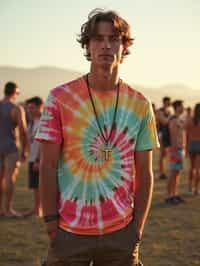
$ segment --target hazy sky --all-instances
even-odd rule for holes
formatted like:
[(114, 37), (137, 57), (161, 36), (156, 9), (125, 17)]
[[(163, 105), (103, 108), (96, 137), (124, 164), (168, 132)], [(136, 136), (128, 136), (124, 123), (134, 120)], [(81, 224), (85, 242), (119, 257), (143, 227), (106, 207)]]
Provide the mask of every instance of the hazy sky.
[(76, 41), (77, 34), (79, 34), (81, 25), (87, 20), (87, 16), (90, 11), (97, 7), (103, 7), (116, 10), (128, 21), (132, 28), (133, 35), (135, 38), (135, 43), (131, 50), (132, 54), (126, 58), (121, 67), (121, 74), (122, 78), (130, 82), (147, 86), (157, 87), (164, 84), (178, 82), (195, 89), (200, 89), (200, 0), (100, 0), (78, 0), (0, 0), (0, 65), (8, 65), (26, 67), (35, 67), (43, 65), (55, 66), (85, 72), (89, 70), (89, 64), (83, 55), (83, 51), (80, 46)]

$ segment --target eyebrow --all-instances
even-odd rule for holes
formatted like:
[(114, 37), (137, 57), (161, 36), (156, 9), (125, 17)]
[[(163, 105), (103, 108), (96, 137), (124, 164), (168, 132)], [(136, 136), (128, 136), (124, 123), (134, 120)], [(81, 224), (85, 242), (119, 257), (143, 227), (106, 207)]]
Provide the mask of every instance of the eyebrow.
[[(100, 34), (100, 33), (94, 33), (92, 37), (101, 37), (101, 36), (105, 36), (104, 34)], [(121, 36), (118, 34), (113, 33), (113, 34), (108, 35), (108, 37), (119, 37), (120, 38)], [(106, 36), (107, 36), (107, 35)]]

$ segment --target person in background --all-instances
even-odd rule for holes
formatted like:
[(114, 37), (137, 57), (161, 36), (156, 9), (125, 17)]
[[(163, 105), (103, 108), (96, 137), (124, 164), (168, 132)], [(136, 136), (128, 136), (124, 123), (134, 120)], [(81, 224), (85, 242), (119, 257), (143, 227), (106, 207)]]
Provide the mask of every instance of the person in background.
[(125, 56), (129, 54), (128, 48), (134, 43), (130, 33), (130, 27), (126, 21), (114, 11), (105, 11), (101, 9), (96, 9), (90, 13), (87, 21), (81, 28), (81, 33), (78, 40), (86, 52), (86, 58), (91, 62), (89, 73), (77, 79), (57, 87), (51, 91), (47, 100), (36, 137), (41, 143), (40, 183), (41, 197), (45, 223), (50, 242), (50, 246), (46, 265), (72, 265), (87, 266), (92, 261), (94, 265), (109, 266), (142, 265), (139, 261), (139, 244), (141, 240), (145, 223), (151, 202), (153, 185), (152, 156), (152, 149), (159, 146), (156, 130), (155, 119), (151, 104), (145, 97), (119, 78), (119, 67)]
[(29, 141), (30, 144), (28, 160), (28, 170), (29, 184), (29, 188), (33, 190), (34, 194), (34, 206), (32, 210), (24, 214), (24, 216), (26, 216), (35, 215), (40, 217), (42, 216), (42, 212), (40, 200), (39, 189), (39, 169), (40, 153), (39, 144), (34, 138), (39, 125), (41, 114), (43, 110), (43, 101), (40, 97), (36, 96), (31, 98), (26, 101), (26, 107), (28, 112), (30, 116), (30, 120), (28, 125)]
[(155, 118), (156, 124), (157, 132), (159, 135), (159, 111), (156, 107), (156, 104), (154, 103), (152, 103), (152, 106)]
[[(16, 99), (20, 92), (20, 91), (16, 83), (12, 82), (5, 83), (4, 94), (4, 98), (0, 102), (0, 215), (4, 215), (8, 217), (21, 217), (22, 215), (14, 209), (13, 205), (15, 185), (16, 178), (20, 164), (20, 162), (25, 161), (27, 154), (28, 139), (27, 134), (27, 128), (24, 109), (19, 105), (15, 103)], [(16, 131), (17, 130), (19, 131), (20, 143), (20, 147), (17, 145), (18, 141)], [(4, 206), (3, 205), (3, 195), (5, 197)]]
[(168, 150), (168, 149), (170, 145), (169, 124), (169, 123), (171, 116), (170, 108), (171, 106), (171, 101), (170, 97), (167, 97), (167, 96), (162, 99), (163, 105), (157, 112), (157, 124), (158, 132), (160, 143), (160, 148), (159, 167), (160, 174), (159, 178), (162, 179), (166, 179), (167, 177), (165, 171), (165, 163)]
[(186, 142), (185, 126), (184, 121), (180, 118), (184, 110), (183, 103), (183, 101), (179, 100), (177, 100), (172, 103), (172, 105), (174, 109), (174, 114), (171, 119), (169, 123), (170, 140), (171, 142), (169, 153), (170, 153), (170, 176), (168, 182), (166, 203), (171, 204), (175, 204), (182, 203), (185, 201), (180, 196), (178, 192), (178, 185), (180, 177), (180, 172), (183, 167), (183, 159), (185, 150)]
[(189, 105), (186, 109), (185, 107), (185, 118), (187, 124), (187, 121), (190, 121), (192, 117), (192, 109)]
[(194, 108), (194, 113), (192, 118), (188, 119), (188, 120), (186, 128), (187, 138), (187, 148), (190, 159), (190, 171), (188, 183), (188, 191), (190, 194), (199, 195), (200, 193), (200, 187), (199, 189), (200, 181), (200, 103), (197, 103)]

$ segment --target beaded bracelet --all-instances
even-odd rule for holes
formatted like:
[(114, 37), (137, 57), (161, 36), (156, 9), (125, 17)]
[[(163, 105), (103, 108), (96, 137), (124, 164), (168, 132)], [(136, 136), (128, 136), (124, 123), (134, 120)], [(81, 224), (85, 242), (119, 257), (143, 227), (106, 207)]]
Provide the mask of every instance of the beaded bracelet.
[(47, 215), (43, 217), (45, 223), (47, 223), (58, 219), (59, 215), (57, 214), (50, 214), (52, 215)]

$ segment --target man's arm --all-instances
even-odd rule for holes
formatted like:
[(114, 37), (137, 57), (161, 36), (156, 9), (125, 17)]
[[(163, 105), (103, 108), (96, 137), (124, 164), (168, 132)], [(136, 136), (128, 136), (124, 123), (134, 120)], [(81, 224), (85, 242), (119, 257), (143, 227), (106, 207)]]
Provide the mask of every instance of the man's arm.
[(170, 137), (171, 145), (172, 149), (176, 149), (178, 148), (177, 135), (178, 137), (177, 125), (177, 121), (178, 120), (174, 119), (170, 121), (169, 127)]
[(136, 167), (135, 188), (134, 210), (134, 226), (136, 235), (139, 241), (140, 238), (141, 239), (144, 227), (147, 217), (151, 203), (152, 198), (153, 186), (153, 181), (152, 160), (152, 151), (148, 150), (149, 151), (136, 151), (135, 154)]
[(24, 108), (20, 106), (16, 106), (13, 110), (13, 116), (16, 123), (18, 127), (19, 131), (20, 140), (21, 148), (21, 159), (23, 162), (26, 158), (26, 154), (28, 149), (28, 138), (27, 127), (25, 113)]
[(41, 203), (42, 203), (43, 213), (44, 216), (49, 216), (55, 215), (55, 219), (46, 223), (46, 227), (49, 238), (52, 239), (54, 238), (57, 232), (58, 223), (56, 217), (57, 212), (58, 214), (57, 205), (58, 188), (57, 185), (57, 166), (60, 154), (60, 149), (61, 145), (59, 144), (54, 144), (47, 141), (43, 141), (41, 144), (40, 149), (40, 186), (39, 184), (40, 189)]
[(185, 127), (185, 148), (186, 156), (188, 156), (188, 150), (189, 138), (189, 134), (191, 125), (191, 121), (189, 118), (186, 122)]

